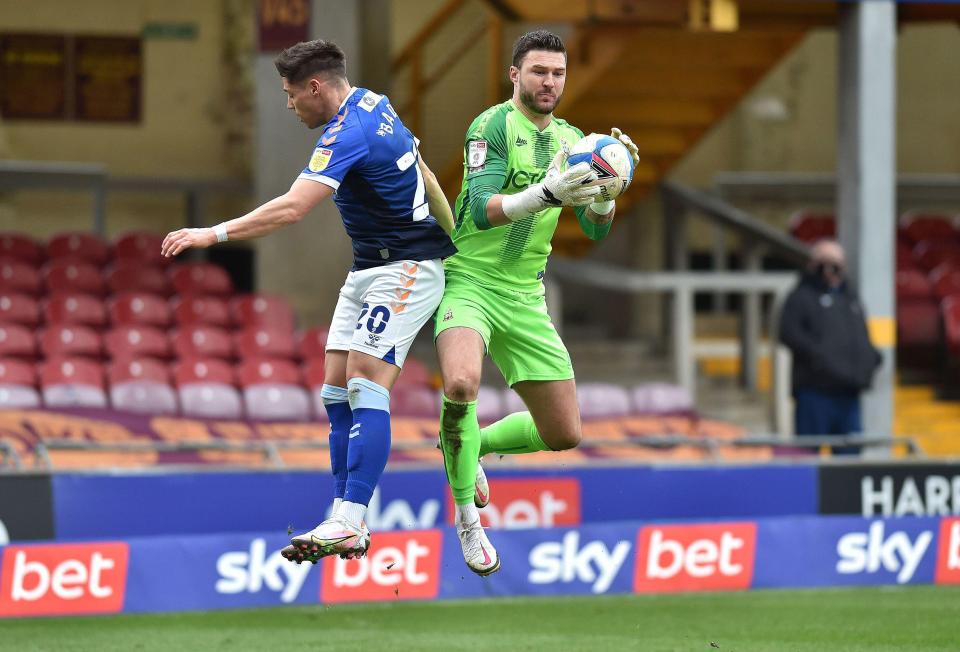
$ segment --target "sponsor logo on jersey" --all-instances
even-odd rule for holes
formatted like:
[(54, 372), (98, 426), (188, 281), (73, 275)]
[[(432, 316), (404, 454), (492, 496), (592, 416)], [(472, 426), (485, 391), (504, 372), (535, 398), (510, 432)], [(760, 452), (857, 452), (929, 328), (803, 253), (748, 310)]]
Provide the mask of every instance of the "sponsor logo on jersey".
[(589, 586), (592, 594), (606, 593), (622, 568), (631, 546), (630, 542), (620, 541), (610, 549), (601, 541), (590, 541), (580, 545), (580, 532), (570, 531), (565, 534), (561, 541), (550, 541), (539, 544), (532, 548), (529, 555), (530, 571), (528, 575), (528, 581), (533, 584), (543, 584), (580, 582)]
[(2, 569), (0, 573), (0, 617), (9, 616), (115, 613), (122, 610), (126, 583), (128, 556), (128, 545), (120, 541), (89, 544), (63, 544), (32, 546), (9, 546), (4, 549)]
[(292, 603), (298, 596), (313, 565), (307, 564), (294, 564), (283, 558), (278, 549), (268, 554), (266, 541), (262, 538), (255, 538), (251, 542), (248, 550), (226, 552), (217, 559), (216, 566), (218, 577), (214, 587), (218, 594), (230, 595), (243, 593), (258, 594), (264, 590), (278, 594), (282, 603)]
[(366, 557), (356, 560), (344, 560), (337, 557), (328, 557), (323, 560), (321, 588), (321, 600), (325, 603), (406, 599), (428, 599), (437, 597), (439, 587), (442, 544), (442, 532), (437, 530), (410, 532), (377, 532), (375, 544)]
[(634, 588), (638, 592), (747, 589), (752, 581), (756, 535), (756, 523), (723, 523), (661, 526), (646, 526), (639, 531), (637, 545), (638, 557), (636, 566)]
[[(493, 478), (489, 480), (491, 497), (490, 503), (480, 511), (481, 523), (485, 527), (516, 529), (579, 525), (581, 521), (581, 489), (579, 480), (575, 478)], [(455, 511), (452, 498), (447, 494), (449, 522), (453, 523)]]
[(523, 170), (508, 170), (507, 177), (503, 186), (504, 190), (513, 189), (519, 191), (524, 189), (531, 185), (542, 181), (546, 175), (545, 171), (531, 173)]
[(452, 320), (454, 316), (452, 309), (448, 309), (444, 314), (443, 319), (444, 322)]
[(930, 531), (923, 531), (918, 534), (916, 540), (912, 540), (907, 532), (897, 530), (886, 534), (884, 521), (871, 522), (868, 532), (852, 532), (841, 536), (837, 543), (836, 550), (838, 557), (836, 571), (840, 574), (874, 574), (884, 571), (894, 575), (898, 584), (908, 583), (912, 579), (932, 540), (934, 534)]
[(518, 135), (516, 140), (515, 142), (515, 146), (519, 147), (528, 145), (528, 140), (524, 139)]
[(359, 104), (362, 109), (368, 112), (372, 112), (382, 97), (382, 96), (372, 91), (367, 91), (361, 99)]
[(484, 140), (476, 140), (468, 142), (467, 164), (469, 171), (474, 172), (484, 169), (487, 153), (487, 142)]
[(935, 582), (939, 584), (960, 584), (960, 518), (948, 518), (941, 521), (939, 537), (939, 546), (935, 577)]
[(311, 172), (319, 172), (324, 170), (328, 165), (334, 152), (330, 149), (322, 147), (318, 147), (314, 151), (309, 163), (308, 167)]

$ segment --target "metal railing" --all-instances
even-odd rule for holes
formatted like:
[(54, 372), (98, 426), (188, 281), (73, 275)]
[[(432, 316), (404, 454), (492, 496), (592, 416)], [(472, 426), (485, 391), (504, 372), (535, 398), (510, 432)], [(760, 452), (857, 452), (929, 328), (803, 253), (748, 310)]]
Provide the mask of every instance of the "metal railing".
[[(776, 435), (754, 435), (733, 439), (724, 439), (666, 434), (629, 438), (585, 438), (578, 446), (583, 449), (633, 447), (662, 451), (679, 447), (689, 447), (704, 451), (711, 463), (723, 461), (722, 449), (737, 448), (809, 449), (816, 451), (824, 447), (882, 448), (891, 451), (898, 447), (906, 448), (908, 455), (923, 456), (923, 451), (912, 437), (833, 436), (784, 438)], [(127, 442), (90, 442), (60, 439), (48, 439), (37, 445), (35, 451), (35, 469), (46, 471), (58, 471), (50, 453), (61, 451), (100, 453), (185, 453), (203, 451), (234, 453), (260, 453), (267, 468), (282, 469), (287, 467), (282, 455), (284, 451), (327, 450), (329, 446), (327, 440), (286, 440), (237, 442), (233, 441)], [(421, 442), (394, 442), (391, 449), (399, 451), (428, 451), (436, 448), (435, 443), (425, 440)], [(179, 463), (174, 466), (224, 467), (201, 462), (190, 464)], [(614, 457), (607, 460), (590, 460), (594, 462), (619, 462)], [(23, 470), (17, 457), (17, 463), (12, 470)], [(152, 465), (158, 468), (170, 465)]]

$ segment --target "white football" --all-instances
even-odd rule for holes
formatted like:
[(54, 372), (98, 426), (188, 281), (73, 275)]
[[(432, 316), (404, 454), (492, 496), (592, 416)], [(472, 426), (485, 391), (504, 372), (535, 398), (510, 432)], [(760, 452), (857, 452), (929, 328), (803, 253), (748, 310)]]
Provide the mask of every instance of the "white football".
[(599, 178), (585, 185), (600, 186), (601, 192), (598, 200), (607, 201), (615, 199), (627, 189), (634, 175), (634, 161), (628, 149), (618, 140), (608, 135), (592, 133), (579, 140), (571, 149), (566, 164), (570, 166), (585, 162), (589, 164)]

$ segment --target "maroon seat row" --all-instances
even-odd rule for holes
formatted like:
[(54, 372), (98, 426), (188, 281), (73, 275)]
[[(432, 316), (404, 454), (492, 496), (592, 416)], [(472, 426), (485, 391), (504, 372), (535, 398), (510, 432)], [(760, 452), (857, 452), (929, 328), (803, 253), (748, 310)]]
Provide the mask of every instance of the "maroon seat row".
[(164, 236), (158, 233), (137, 231), (125, 233), (116, 238), (112, 243), (88, 232), (75, 231), (56, 234), (44, 243), (22, 233), (12, 232), (0, 232), (0, 257), (15, 259), (36, 267), (47, 260), (66, 259), (81, 260), (99, 267), (105, 266), (111, 261), (135, 261), (141, 265), (166, 267), (172, 260), (161, 256), (161, 246)]

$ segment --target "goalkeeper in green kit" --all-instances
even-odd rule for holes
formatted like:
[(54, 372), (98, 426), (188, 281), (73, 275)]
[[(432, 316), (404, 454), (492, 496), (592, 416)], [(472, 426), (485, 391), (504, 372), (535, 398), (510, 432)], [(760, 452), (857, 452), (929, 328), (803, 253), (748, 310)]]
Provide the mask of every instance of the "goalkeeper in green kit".
[[(599, 187), (586, 185), (597, 177), (586, 162), (564, 169), (566, 153), (584, 133), (552, 115), (563, 92), (566, 70), (566, 50), (560, 37), (541, 29), (521, 36), (515, 44), (509, 74), (515, 88), (512, 98), (483, 112), (469, 127), (465, 143), (465, 170), (462, 189), (456, 201), (454, 241), (459, 252), (445, 260), (446, 289), (436, 315), (435, 336), (444, 389), (441, 419), (441, 443), (447, 475), (456, 506), (456, 525), (466, 563), (476, 574), (487, 575), (499, 570), (500, 558), (481, 527), (478, 509), (489, 502), (487, 482), (477, 460), (486, 453), (517, 454), (576, 448), (582, 435), (571, 359), (548, 315), (542, 280), (562, 206), (573, 206), (582, 229), (591, 239), (600, 240), (608, 234), (615, 209), (613, 201), (596, 203)], [(510, 386), (520, 395), (529, 411), (513, 414), (480, 430), (475, 409), (483, 357), (488, 352)], [(637, 147), (616, 128), (611, 135), (621, 140), (637, 162)]]

